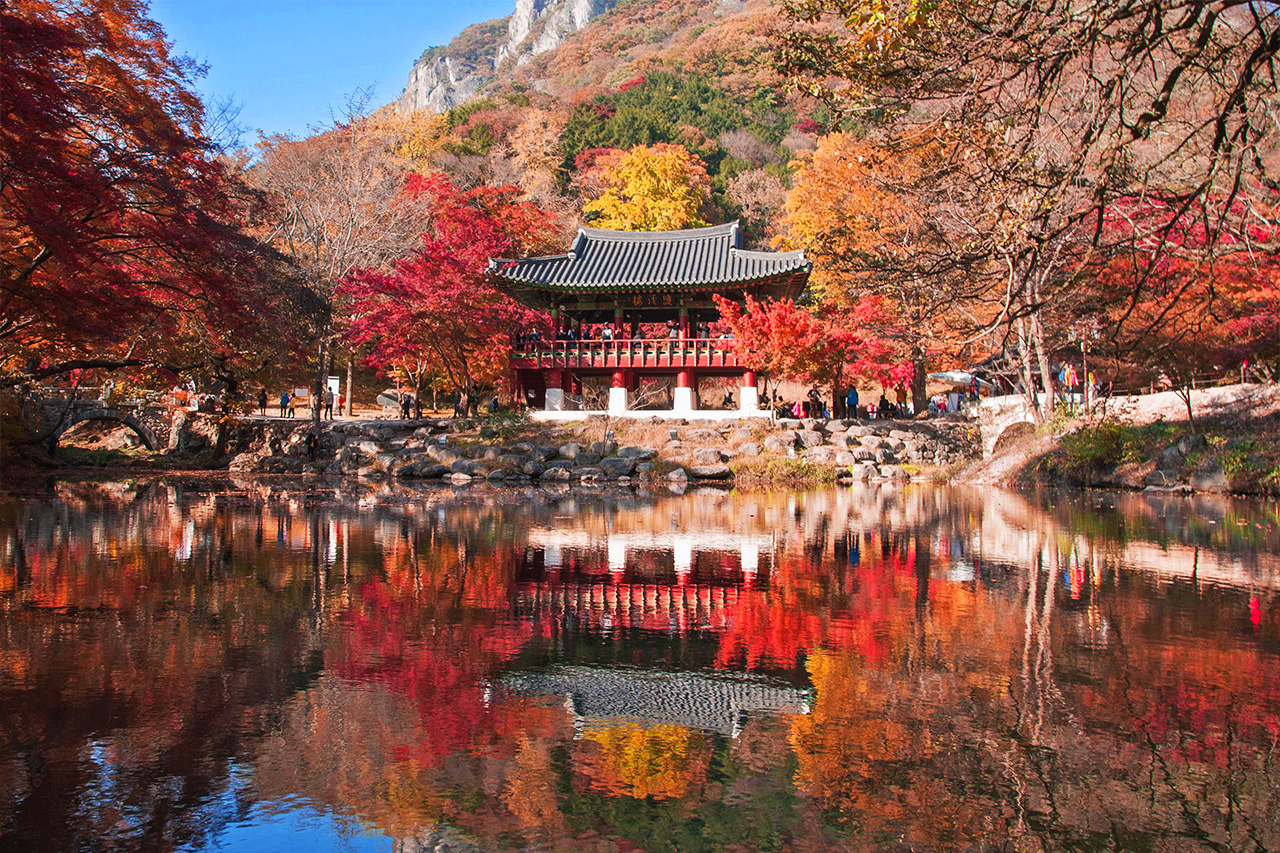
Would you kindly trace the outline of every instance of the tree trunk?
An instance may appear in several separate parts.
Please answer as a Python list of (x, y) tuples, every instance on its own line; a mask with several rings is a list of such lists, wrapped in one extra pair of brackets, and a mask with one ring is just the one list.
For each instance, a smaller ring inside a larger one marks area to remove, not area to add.
[(927, 365), (923, 352), (918, 350), (914, 353), (913, 366), (913, 372), (910, 385), (914, 414), (919, 415), (928, 409), (927, 381)]
[(319, 436), (322, 413), (321, 401), (324, 386), (326, 382), (325, 359), (327, 348), (325, 339), (322, 335), (318, 343), (317, 364), (317, 371), (313, 388), (311, 401), (312, 407), (312, 427), (316, 435)]
[(1038, 423), (1044, 421), (1038, 402), (1033, 375), (1031, 356), (1025, 319), (1017, 318), (1015, 325), (1017, 338), (1019, 361), (1019, 369), (1023, 385), (1023, 394), (1029, 408)]
[(1188, 415), (1189, 426), (1190, 434), (1196, 434), (1196, 427), (1191, 400), (1191, 395), (1192, 389), (1191, 385), (1185, 383), (1180, 387), (1179, 396), (1183, 399)]
[(1055, 389), (1050, 365), (1044, 343), (1043, 329), (1037, 314), (1032, 316), (1032, 337), (1044, 390), (1042, 417), (1047, 418), (1051, 416), (1054, 410)]
[(353, 384), (353, 374), (354, 352), (348, 352), (346, 371), (346, 391), (342, 415), (343, 413), (344, 417), (351, 417), (353, 404), (352, 396)]

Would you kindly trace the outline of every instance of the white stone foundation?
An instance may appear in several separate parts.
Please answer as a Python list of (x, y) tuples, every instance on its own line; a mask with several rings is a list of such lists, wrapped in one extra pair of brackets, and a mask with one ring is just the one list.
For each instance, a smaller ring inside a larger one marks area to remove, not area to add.
[(694, 403), (693, 389), (688, 387), (676, 387), (673, 392), (673, 412), (680, 415), (694, 411)]
[(758, 391), (756, 387), (752, 386), (744, 386), (740, 388), (740, 402), (739, 411), (743, 413), (754, 413), (758, 411)]
[(611, 415), (621, 414), (627, 410), (628, 392), (626, 388), (618, 387), (611, 387), (609, 391), (609, 397), (608, 410)]
[(545, 392), (545, 411), (552, 412), (559, 412), (564, 410), (564, 392), (562, 388), (548, 388)]

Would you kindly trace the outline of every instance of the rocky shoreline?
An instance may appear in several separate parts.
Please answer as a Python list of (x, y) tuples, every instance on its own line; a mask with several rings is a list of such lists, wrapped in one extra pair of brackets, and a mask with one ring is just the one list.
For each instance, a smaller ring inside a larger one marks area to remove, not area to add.
[(228, 465), (230, 472), (354, 476), (362, 479), (445, 480), (459, 485), (477, 480), (493, 482), (705, 482), (790, 480), (899, 481), (929, 478), (971, 460), (980, 451), (972, 425), (962, 420), (925, 422), (788, 419), (771, 422), (730, 419), (693, 425), (680, 421), (609, 422), (601, 418), (548, 430), (528, 423), (441, 420), (345, 422), (325, 425), (317, 440), (313, 462), (307, 440), (311, 424), (286, 425), (276, 421), (241, 426), (237, 452)]

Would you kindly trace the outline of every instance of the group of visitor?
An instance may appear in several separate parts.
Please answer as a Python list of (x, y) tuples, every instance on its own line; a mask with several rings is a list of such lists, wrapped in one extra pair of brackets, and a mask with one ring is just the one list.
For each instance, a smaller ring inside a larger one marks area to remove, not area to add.
[[(298, 409), (307, 405), (308, 395), (301, 395), (285, 390), (279, 394), (279, 417), (286, 418), (296, 418)], [(339, 411), (343, 410), (345, 403), (345, 395), (340, 393), (335, 396), (331, 389), (326, 389), (319, 399), (323, 407), (322, 417), (326, 419), (333, 419), (335, 403)], [(257, 404), (260, 416), (268, 416), (268, 394), (266, 388), (260, 388), (257, 397)], [(315, 416), (314, 407), (310, 415)]]
[[(713, 338), (711, 324), (704, 322), (693, 324), (691, 337), (685, 335), (680, 324), (675, 320), (668, 320), (664, 326), (659, 325), (655, 333), (647, 335), (645, 329), (637, 323), (617, 324), (610, 322), (599, 324), (576, 323), (568, 325), (555, 333), (554, 340), (560, 342), (600, 341), (604, 342), (653, 339), (682, 340), (687, 338), (706, 340)], [(539, 329), (517, 332), (514, 342), (518, 351), (543, 340), (543, 335)], [(732, 340), (732, 334), (726, 330), (716, 336), (721, 340)]]

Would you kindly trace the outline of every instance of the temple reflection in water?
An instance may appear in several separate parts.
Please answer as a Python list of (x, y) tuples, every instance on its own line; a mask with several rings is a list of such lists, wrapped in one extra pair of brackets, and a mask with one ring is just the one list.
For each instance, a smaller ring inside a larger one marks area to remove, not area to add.
[(1280, 732), (1280, 517), (1275, 504), (1130, 495), (1035, 495), (915, 486), (764, 495), (435, 489), (323, 491), (250, 479), (221, 486), (170, 481), (63, 485), (45, 496), (0, 503), (0, 846), (16, 849), (192, 849), (264, 846), (278, 836), (324, 848), (483, 849), (511, 846), (610, 849), (952, 849), (986, 843), (1034, 850), (1121, 846), (1187, 850), (1280, 848), (1275, 748)]

